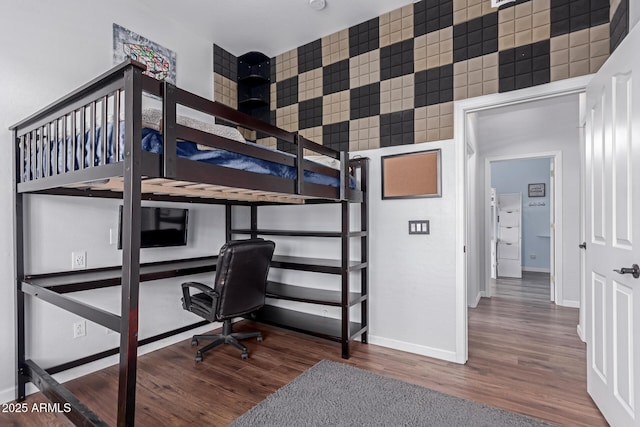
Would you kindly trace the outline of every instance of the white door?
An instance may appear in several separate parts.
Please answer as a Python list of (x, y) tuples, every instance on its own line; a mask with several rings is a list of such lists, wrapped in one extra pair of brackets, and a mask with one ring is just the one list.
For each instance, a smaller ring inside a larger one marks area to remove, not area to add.
[(586, 296), (587, 381), (589, 393), (611, 426), (640, 426), (640, 279), (629, 273), (633, 265), (640, 264), (640, 56), (637, 49), (640, 44), (640, 25), (636, 25), (587, 87), (586, 172)]
[(495, 188), (491, 188), (490, 191), (491, 227), (491, 238), (490, 243), (491, 247), (490, 251), (491, 259), (491, 268), (490, 275), (491, 279), (497, 279), (497, 193)]
[(522, 197), (521, 193), (504, 193), (498, 195), (498, 220), (497, 273), (499, 277), (522, 278), (521, 243), (521, 223)]

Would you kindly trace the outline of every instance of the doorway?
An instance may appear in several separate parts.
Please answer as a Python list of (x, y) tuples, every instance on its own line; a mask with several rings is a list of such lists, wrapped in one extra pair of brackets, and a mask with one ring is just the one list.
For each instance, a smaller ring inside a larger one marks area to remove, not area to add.
[[(556, 178), (556, 188), (563, 188), (563, 196), (557, 200), (565, 207), (554, 206), (554, 211), (562, 214), (555, 217), (556, 235), (556, 247), (564, 262), (555, 266), (554, 276), (557, 285), (561, 284), (563, 277), (567, 278), (562, 286), (555, 286), (556, 304), (571, 307), (580, 307), (580, 291), (578, 281), (574, 279), (579, 276), (579, 253), (576, 249), (580, 236), (579, 224), (580, 210), (579, 114), (578, 101), (579, 95), (584, 91), (590, 76), (586, 76), (507, 93), (485, 96), (462, 101), (454, 105), (454, 130), (456, 150), (456, 175), (458, 201), (456, 242), (461, 249), (456, 255), (456, 303), (456, 361), (463, 363), (468, 359), (468, 307), (473, 307), (486, 293), (485, 278), (489, 276), (490, 249), (484, 237), (490, 212), (485, 212), (484, 202), (470, 203), (469, 199), (482, 199), (486, 195), (485, 188), (490, 186), (484, 180), (487, 157), (538, 155), (553, 155), (559, 151), (564, 159), (560, 164), (564, 167), (565, 177), (561, 182)], [(482, 129), (488, 123), (493, 125), (493, 131), (511, 127), (512, 131), (508, 136), (491, 133), (483, 137)], [(536, 113), (545, 111), (551, 114), (541, 122), (536, 120)], [(526, 137), (537, 132), (536, 141)], [(565, 217), (565, 226), (561, 228), (559, 222)], [(565, 112), (576, 116), (567, 120)], [(533, 106), (541, 107), (532, 111)], [(485, 256), (489, 259), (485, 264)]]
[(485, 181), (489, 182), (490, 195), (486, 202), (490, 206), (484, 210), (490, 213), (489, 229), (485, 234), (490, 246), (489, 276), (487, 282), (485, 297), (498, 296), (521, 299), (555, 301), (554, 266), (560, 263), (554, 256), (561, 254), (555, 246), (554, 223), (556, 200), (556, 195), (561, 196), (555, 189), (555, 166), (561, 154), (557, 153), (552, 156), (542, 156), (507, 158), (487, 158), (488, 166), (485, 170)]

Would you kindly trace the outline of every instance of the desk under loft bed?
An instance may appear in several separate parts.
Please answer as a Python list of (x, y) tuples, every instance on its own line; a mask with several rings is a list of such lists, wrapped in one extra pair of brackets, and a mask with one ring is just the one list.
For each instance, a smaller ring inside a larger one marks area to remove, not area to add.
[[(332, 340), (341, 344), (343, 358), (349, 358), (349, 342), (357, 338), (367, 343), (368, 229), (367, 191), (368, 163), (366, 158), (349, 159), (348, 153), (335, 151), (220, 104), (143, 75), (144, 66), (134, 61), (126, 61), (12, 127), (16, 178), (16, 202), (17, 400), (24, 400), (26, 383), (32, 382), (53, 402), (70, 403), (73, 409), (67, 416), (78, 425), (106, 425), (93, 412), (50, 376), (56, 373), (109, 355), (119, 354), (118, 425), (134, 425), (138, 346), (203, 325), (202, 322), (138, 341), (139, 282), (190, 275), (215, 270), (216, 257), (205, 257), (140, 264), (141, 200), (225, 204), (225, 235), (227, 240), (243, 236), (286, 236), (340, 239), (341, 253), (333, 260), (276, 255), (271, 267), (338, 275), (342, 278), (340, 290), (330, 291), (269, 281), (267, 292), (269, 298), (340, 307), (341, 319), (331, 319), (268, 305), (250, 317), (255, 320)], [(25, 217), (23, 198), (27, 194), (39, 194), (122, 199), (122, 266), (32, 275), (25, 271), (24, 225)], [(25, 356), (25, 301), (26, 295), (40, 299), (120, 333), (120, 347), (45, 370)], [(313, 204), (317, 203), (340, 204), (342, 229), (334, 231), (267, 230), (258, 228), (259, 206)], [(293, 144), (296, 148), (295, 155), (237, 141), (184, 124), (176, 111), (184, 107), (224, 122)], [(121, 285), (121, 316), (111, 313), (69, 297), (67, 293)], [(161, 101), (161, 125), (159, 130), (151, 131), (145, 127), (142, 105), (145, 95)], [(235, 226), (233, 206), (246, 206), (250, 211), (250, 226)], [(337, 168), (305, 159), (308, 152), (327, 157), (338, 164)], [(355, 232), (350, 229), (351, 204), (359, 207), (360, 227)], [(228, 164), (207, 161), (221, 153), (241, 158)], [(355, 260), (348, 258), (353, 240), (360, 245), (360, 256)], [(360, 283), (350, 286), (350, 273), (360, 271)], [(260, 167), (233, 166), (246, 160), (257, 161)], [(350, 319), (350, 308), (360, 307), (359, 319)], [(263, 172), (266, 163), (284, 173)]]

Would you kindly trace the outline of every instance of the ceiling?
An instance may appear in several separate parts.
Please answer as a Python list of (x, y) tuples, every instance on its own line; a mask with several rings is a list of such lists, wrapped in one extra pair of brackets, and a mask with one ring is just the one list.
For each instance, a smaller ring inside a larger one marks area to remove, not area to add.
[(138, 0), (152, 10), (168, 11), (165, 18), (175, 21), (182, 27), (220, 46), (236, 56), (251, 51), (259, 51), (269, 56), (274, 56), (393, 10), (414, 2), (417, 0), (326, 0), (326, 7), (321, 12), (310, 9), (308, 0), (182, 0), (178, 3), (174, 0)]

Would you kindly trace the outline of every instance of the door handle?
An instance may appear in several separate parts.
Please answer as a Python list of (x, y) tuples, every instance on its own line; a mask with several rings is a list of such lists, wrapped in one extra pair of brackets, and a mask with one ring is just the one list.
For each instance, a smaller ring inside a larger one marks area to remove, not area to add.
[(586, 249), (587, 247), (586, 242), (582, 242), (584, 243), (578, 245), (579, 248), (587, 250)]
[(632, 275), (635, 279), (640, 278), (640, 268), (637, 264), (633, 264), (631, 268), (627, 268), (615, 269), (613, 271), (620, 274), (632, 274)]

